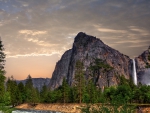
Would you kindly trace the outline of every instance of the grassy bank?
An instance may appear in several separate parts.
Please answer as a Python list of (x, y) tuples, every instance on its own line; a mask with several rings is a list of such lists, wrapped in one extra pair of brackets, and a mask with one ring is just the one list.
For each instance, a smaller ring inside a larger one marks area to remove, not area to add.
[(0, 111), (1, 111), (5, 113), (12, 113), (13, 110), (15, 110), (15, 108), (10, 108), (12, 107), (0, 105)]

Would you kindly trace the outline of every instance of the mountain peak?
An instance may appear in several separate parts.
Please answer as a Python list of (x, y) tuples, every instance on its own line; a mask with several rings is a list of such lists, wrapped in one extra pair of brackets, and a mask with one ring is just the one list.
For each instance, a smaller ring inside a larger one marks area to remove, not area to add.
[(90, 38), (96, 39), (96, 37), (88, 35), (87, 34), (83, 32), (79, 32), (75, 38), (75, 42), (81, 41), (83, 38), (85, 40), (86, 38), (86, 40)]
[[(60, 86), (62, 83), (64, 76), (69, 84), (70, 85), (74, 84), (75, 70), (76, 61), (81, 60), (79, 61), (83, 62), (84, 68), (84, 72), (85, 78), (87, 78), (88, 80), (89, 75), (91, 72), (89, 69), (89, 68), (92, 64), (93, 66), (95, 61), (94, 59), (100, 59), (107, 64), (112, 67), (113, 67), (113, 70), (110, 71), (104, 74), (104, 72), (102, 75), (102, 69), (99, 69), (99, 75), (95, 76), (96, 84), (101, 88), (105, 87), (103, 86), (108, 86), (117, 85), (117, 79), (115, 76), (116, 72), (119, 75), (123, 75), (127, 78), (129, 78), (130, 71), (128, 67), (129, 67), (129, 64), (130, 58), (116, 50), (110, 47), (103, 43), (100, 39), (82, 32), (79, 32), (75, 38), (74, 40), (73, 47), (72, 49), (64, 53), (62, 57), (58, 62), (53, 73), (52, 78), (50, 83), (50, 87), (53, 89), (54, 89)], [(106, 76), (107, 74), (107, 78)]]
[[(84, 48), (92, 44), (93, 45), (94, 44), (104, 46), (104, 44), (100, 39), (90, 35), (85, 34), (87, 33), (79, 32), (75, 38), (73, 46), (76, 46), (77, 48), (80, 47), (84, 47)], [(95, 43), (96, 42), (98, 43)]]

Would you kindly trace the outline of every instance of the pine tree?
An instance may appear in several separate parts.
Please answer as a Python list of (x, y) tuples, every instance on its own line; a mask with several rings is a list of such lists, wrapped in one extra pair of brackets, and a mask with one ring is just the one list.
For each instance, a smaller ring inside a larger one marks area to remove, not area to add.
[(18, 89), (21, 97), (20, 96), (21, 100), (20, 102), (23, 102), (21, 103), (25, 102), (26, 95), (25, 94), (25, 87), (23, 83), (21, 81), (18, 85)]
[(36, 86), (35, 91), (36, 89), (37, 98), (36, 102), (40, 102), (40, 92), (38, 88)]
[(43, 85), (41, 92), (40, 93), (40, 98), (41, 102), (46, 102), (47, 101), (46, 98), (48, 94), (48, 89), (46, 85), (44, 83), (44, 87)]
[(94, 64), (90, 66), (90, 69), (92, 72), (91, 76), (92, 74), (92, 79), (94, 77), (93, 81), (94, 80), (95, 85), (98, 80), (100, 73), (100, 72), (104, 73), (102, 74), (105, 75), (107, 80), (107, 85), (109, 88), (109, 77), (107, 73), (108, 72), (109, 72), (114, 68), (112, 67), (108, 64), (103, 61), (101, 60), (103, 59), (94, 59)]
[(26, 96), (26, 100), (27, 102), (31, 102), (32, 101), (32, 97), (31, 94), (32, 96), (33, 86), (32, 78), (29, 74), (26, 80), (25, 87)]
[(70, 87), (69, 94), (69, 102), (73, 103), (77, 101), (76, 100), (77, 95), (76, 97), (77, 93), (76, 88), (77, 87), (74, 86)]
[(33, 86), (32, 78), (31, 75), (28, 75), (25, 85), (26, 95), (26, 101), (31, 103), (31, 104), (35, 105), (35, 103), (39, 101), (39, 97), (38, 99), (39, 95), (38, 97), (39, 93), (38, 95), (39, 91), (38, 93), (37, 91)]
[(69, 96), (69, 86), (66, 80), (66, 78), (63, 78), (62, 86), (61, 89), (63, 102), (64, 103), (68, 102)]
[(5, 86), (4, 88), (5, 76), (3, 74), (3, 72), (2, 74), (0, 69), (0, 103), (4, 102), (3, 101), (3, 97), (5, 93)]
[(19, 100), (18, 97), (20, 97), (17, 89), (17, 84), (12, 75), (10, 79), (9, 77), (6, 84), (7, 86), (7, 92), (9, 92), (10, 96), (10, 98), (12, 106), (18, 105), (19, 104)]
[(32, 78), (30, 74), (29, 74), (26, 80), (25, 87), (31, 89), (33, 86)]
[(19, 89), (16, 81), (15, 82), (15, 87), (16, 87), (15, 91), (16, 101), (16, 105), (17, 105), (21, 104), (23, 100), (22, 99), (22, 94)]
[(4, 70), (5, 60), (4, 48), (0, 37), (0, 70), (3, 75), (5, 72)]
[(76, 63), (75, 77), (74, 80), (75, 78), (75, 84), (74, 84), (77, 90), (77, 95), (79, 99), (79, 103), (82, 103), (83, 93), (85, 86), (84, 74), (83, 67), (84, 69), (83, 64), (82, 62), (78, 60)]
[(31, 96), (30, 94), (31, 98), (30, 102), (35, 106), (35, 104), (39, 101), (38, 96), (37, 90), (33, 87), (32, 86)]
[[(97, 90), (95, 85), (93, 81), (91, 80), (89, 80), (87, 87), (88, 92), (89, 96), (90, 103), (96, 103), (97, 101)], [(91, 92), (92, 92), (92, 93), (91, 94)]]
[(5, 63), (5, 59), (4, 48), (0, 37), (0, 102), (1, 104), (4, 100), (3, 99), (5, 91), (4, 83), (6, 78), (4, 75), (5, 73), (4, 67)]

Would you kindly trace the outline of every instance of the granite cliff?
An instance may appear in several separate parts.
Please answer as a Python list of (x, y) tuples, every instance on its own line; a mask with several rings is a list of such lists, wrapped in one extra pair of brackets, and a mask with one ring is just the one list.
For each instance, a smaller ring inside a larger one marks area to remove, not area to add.
[(69, 50), (64, 53), (61, 58), (57, 63), (54, 71), (52, 75), (51, 81), (49, 85), (51, 89), (54, 89), (60, 86), (64, 77), (66, 78), (69, 85), (72, 85), (74, 83), (75, 69), (75, 65), (77, 60), (79, 60), (83, 62), (84, 68), (84, 73), (85, 79), (88, 79), (91, 72), (89, 68), (92, 65), (94, 65), (95, 59), (99, 59), (104, 62), (104, 63), (109, 65), (112, 69), (104, 73), (102, 69), (97, 70), (99, 71), (99, 72), (97, 76), (95, 76), (96, 83), (98, 87), (103, 88), (105, 87), (103, 86), (109, 86), (116, 85), (118, 84), (117, 80), (118, 76), (125, 76), (125, 78), (129, 79), (132, 73), (131, 66), (132, 60), (127, 56), (112, 48), (105, 44), (99, 39), (95, 37), (88, 35), (82, 32), (78, 33), (74, 40), (74, 41), (72, 49)]
[(142, 84), (146, 84), (150, 85), (150, 45), (149, 48), (142, 53), (142, 54), (135, 58), (136, 64), (137, 78), (138, 82), (141, 82)]
[[(32, 78), (32, 80), (34, 88), (38, 88), (39, 92), (41, 90), (44, 85), (48, 86), (50, 82), (51, 79), (49, 78)], [(27, 79), (23, 80), (18, 80), (15, 82), (20, 83), (21, 82), (25, 85)]]

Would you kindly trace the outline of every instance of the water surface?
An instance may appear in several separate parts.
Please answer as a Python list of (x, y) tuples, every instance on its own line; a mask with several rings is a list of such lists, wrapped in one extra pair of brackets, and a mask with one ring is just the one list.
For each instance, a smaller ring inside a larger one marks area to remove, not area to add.
[(50, 111), (46, 111), (36, 110), (14, 110), (16, 111), (12, 111), (12, 113), (62, 113), (60, 112)]

